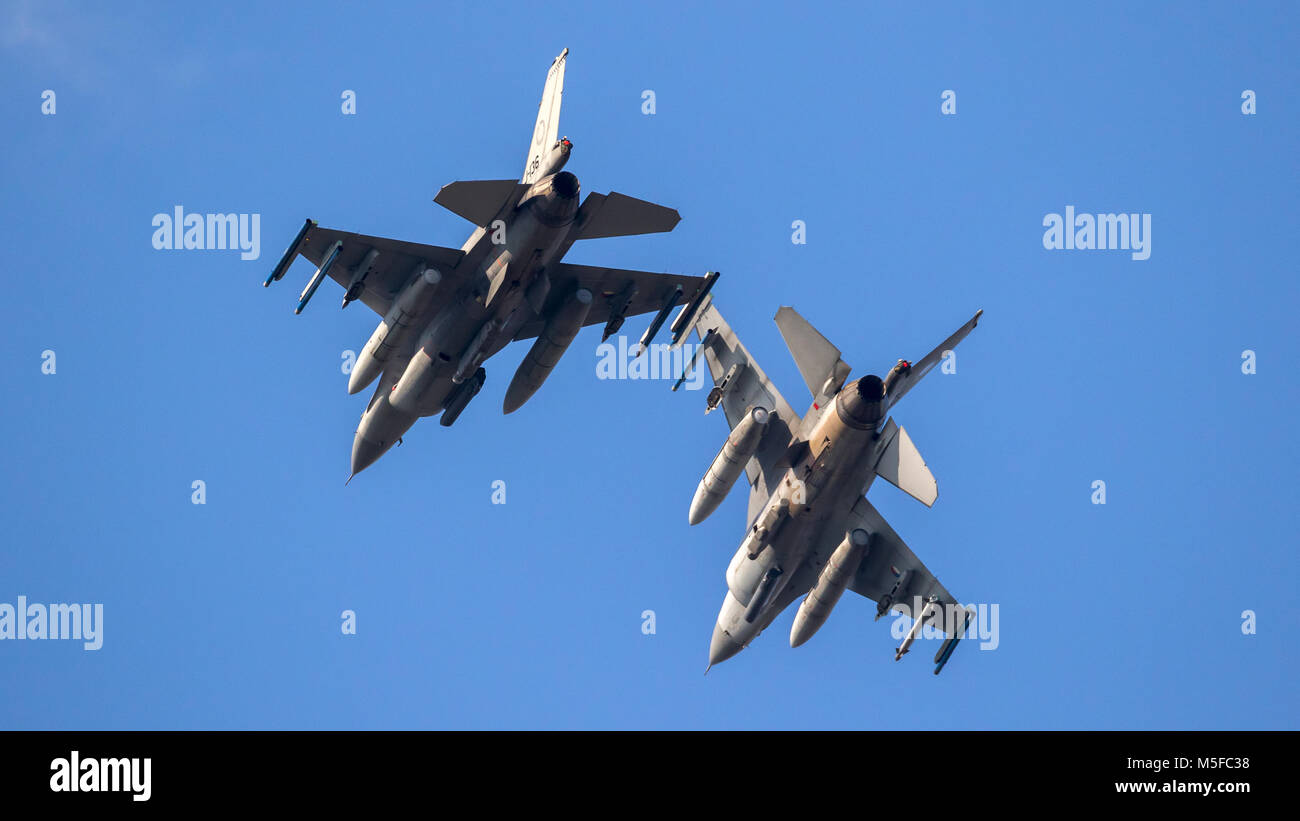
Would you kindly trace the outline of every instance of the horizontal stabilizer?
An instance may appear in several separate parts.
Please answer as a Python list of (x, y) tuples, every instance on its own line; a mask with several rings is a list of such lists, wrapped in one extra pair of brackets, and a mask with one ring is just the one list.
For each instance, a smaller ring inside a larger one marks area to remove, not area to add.
[(895, 424), (891, 418), (884, 433), (887, 437), (893, 429), (894, 434), (876, 467), (876, 474), (927, 506), (932, 506), (937, 498), (937, 483), (919, 452), (908, 436), (905, 429)]
[(842, 361), (840, 351), (793, 308), (786, 306), (780, 308), (775, 316), (775, 320), (800, 373), (817, 403), (822, 405), (827, 397), (834, 394), (843, 383), (851, 368)]
[(680, 220), (680, 215), (676, 210), (620, 194), (612, 191), (609, 195), (591, 194), (584, 201), (577, 217), (583, 225), (577, 239), (588, 239), (665, 232), (673, 230)]
[(527, 186), (512, 180), (477, 180), (452, 182), (442, 187), (435, 199), (436, 203), (480, 227), (488, 227), (507, 203), (514, 205)]

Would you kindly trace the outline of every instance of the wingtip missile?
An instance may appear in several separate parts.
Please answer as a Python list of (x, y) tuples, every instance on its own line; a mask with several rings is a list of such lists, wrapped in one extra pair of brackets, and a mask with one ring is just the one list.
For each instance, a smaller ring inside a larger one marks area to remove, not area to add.
[(671, 343), (674, 347), (678, 345), (689, 330), (695, 319), (703, 302), (720, 276), (720, 272), (714, 271), (706, 272), (705, 280), (695, 294), (670, 325), (670, 330), (672, 334)]
[(934, 659), (935, 666), (934, 675), (938, 675), (949, 661), (957, 644), (964, 635), (971, 621), (975, 615), (974, 609), (966, 606), (964, 619), (960, 629), (956, 630), (953, 635), (946, 639), (937, 652)]
[(315, 227), (317, 223), (313, 220), (308, 218), (273, 270), (264, 282), (264, 287), (269, 287), (272, 282), (281, 280), (299, 252), (311, 228)]

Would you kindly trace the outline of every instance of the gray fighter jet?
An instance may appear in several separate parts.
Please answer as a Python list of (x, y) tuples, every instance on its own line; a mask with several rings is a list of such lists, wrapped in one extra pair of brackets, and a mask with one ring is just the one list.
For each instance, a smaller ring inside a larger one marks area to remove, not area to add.
[(943, 668), (974, 613), (954, 599), (863, 496), (878, 475), (930, 507), (937, 497), (937, 483), (905, 431), (888, 414), (894, 405), (976, 326), (982, 311), (916, 364), (900, 360), (884, 378), (869, 374), (845, 385), (850, 370), (837, 349), (792, 308), (782, 307), (774, 318), (813, 397), (811, 408), (801, 418), (779, 393), (708, 298), (695, 307), (691, 324), (701, 341), (685, 372), (692, 370), (702, 353), (715, 385), (707, 397), (706, 413), (721, 405), (732, 432), (701, 481), (690, 506), (689, 522), (696, 525), (715, 510), (743, 471), (749, 480), (748, 531), (726, 572), (727, 593), (710, 642), (709, 667), (739, 653), (794, 601), (805, 593), (789, 638), (792, 648), (803, 644), (820, 628), (846, 588), (877, 602), (877, 618), (894, 608), (915, 618), (911, 630), (896, 652), (896, 660), (906, 654), (925, 623), (941, 628), (947, 637), (935, 657), (935, 674)]
[(378, 385), (356, 430), (351, 459), (352, 476), (369, 466), (397, 442), (419, 418), (441, 413), (440, 424), (450, 427), (485, 383), (484, 361), (514, 340), (536, 339), (505, 393), (504, 412), (514, 412), (540, 387), (581, 328), (603, 322), (605, 338), (618, 331), (627, 316), (659, 311), (640, 343), (647, 347), (673, 306), (689, 299), (698, 302), (717, 279), (569, 264), (560, 261), (576, 240), (671, 231), (681, 219), (675, 210), (619, 194), (589, 194), (581, 202), (578, 178), (563, 169), (573, 149), (569, 139), (557, 136), (567, 48), (551, 63), (521, 180), (456, 181), (443, 187), (434, 201), (478, 226), (460, 250), (322, 228), (309, 218), (264, 284), (280, 280), (299, 254), (318, 267), (302, 293), (295, 314), (302, 311), (327, 275), (345, 288), (343, 308), (358, 299), (382, 318), (351, 370), (348, 391), (354, 395), (378, 379)]

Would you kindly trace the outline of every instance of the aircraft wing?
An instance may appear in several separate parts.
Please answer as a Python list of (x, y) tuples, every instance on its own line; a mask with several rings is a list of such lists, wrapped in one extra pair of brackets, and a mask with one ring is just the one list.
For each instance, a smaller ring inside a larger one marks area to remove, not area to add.
[(915, 364), (904, 374), (900, 375), (896, 385), (890, 391), (886, 409), (894, 406), (917, 383), (942, 360), (944, 353), (953, 350), (976, 326), (983, 313), (981, 309), (966, 323), (941, 344)]
[(873, 535), (870, 549), (850, 585), (850, 589), (879, 604), (893, 589), (901, 574), (910, 572), (904, 591), (893, 600), (905, 603), (912, 609), (914, 597), (920, 596), (923, 601), (934, 595), (939, 605), (959, 605), (956, 600), (916, 556), (865, 497), (861, 497), (849, 513), (846, 529), (860, 527)]
[(683, 292), (673, 304), (681, 304), (692, 298), (705, 281), (703, 277), (581, 265), (566, 263), (558, 263), (545, 269), (551, 285), (547, 301), (539, 316), (521, 327), (514, 340), (523, 340), (538, 337), (545, 325), (545, 319), (575, 287), (584, 287), (593, 293), (593, 303), (583, 327), (606, 323), (614, 311), (622, 306), (619, 298), (631, 285), (637, 292), (624, 315), (628, 317), (660, 310), (668, 296), (676, 286), (681, 286)]
[(751, 487), (747, 521), (752, 522), (780, 481), (785, 467), (782, 463), (791, 439), (791, 433), (798, 429), (801, 419), (758, 365), (709, 297), (701, 306), (691, 324), (703, 345), (703, 358), (709, 368), (715, 391), (721, 391), (720, 403), (730, 429), (734, 429), (753, 406), (760, 405), (768, 409), (772, 416), (758, 449), (745, 468)]
[(336, 240), (343, 243), (340, 255), (328, 273), (331, 278), (347, 289), (351, 283), (354, 271), (371, 249), (379, 252), (365, 281), (365, 288), (359, 299), (382, 317), (387, 312), (400, 289), (405, 285), (418, 265), (426, 264), (436, 269), (445, 277), (451, 274), (463, 256), (463, 252), (457, 249), (408, 242), (312, 226), (297, 252), (318, 267)]

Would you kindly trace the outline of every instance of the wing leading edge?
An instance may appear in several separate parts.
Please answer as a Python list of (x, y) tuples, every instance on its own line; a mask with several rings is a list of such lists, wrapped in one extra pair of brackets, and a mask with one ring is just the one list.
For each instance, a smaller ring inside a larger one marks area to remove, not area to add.
[[(444, 276), (448, 276), (457, 268), (464, 254), (458, 249), (427, 245), (324, 228), (312, 225), (297, 250), (299, 254), (319, 267), (336, 242), (342, 243), (339, 255), (329, 271), (329, 277), (348, 290), (358, 275), (365, 274), (359, 299), (381, 316), (385, 315), (400, 289), (406, 284), (418, 265), (428, 265), (436, 269)], [(377, 252), (366, 272), (358, 270), (372, 250)]]
[(706, 281), (704, 277), (572, 264), (560, 262), (545, 269), (551, 285), (547, 302), (538, 316), (521, 327), (514, 340), (523, 340), (537, 337), (545, 326), (545, 319), (576, 286), (590, 290), (595, 298), (582, 327), (606, 323), (622, 306), (627, 294), (634, 295), (621, 314), (628, 317), (659, 310), (676, 287), (681, 286), (681, 295), (671, 304), (678, 305), (690, 300)]

